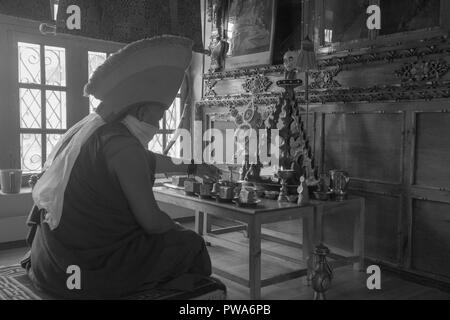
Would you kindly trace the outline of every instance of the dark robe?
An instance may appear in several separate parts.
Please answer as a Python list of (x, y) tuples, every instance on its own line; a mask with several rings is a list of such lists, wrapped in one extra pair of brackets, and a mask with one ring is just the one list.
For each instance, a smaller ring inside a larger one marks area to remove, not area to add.
[[(58, 227), (52, 231), (46, 223), (39, 223), (32, 245), (29, 275), (38, 288), (63, 298), (117, 298), (128, 295), (144, 287), (151, 288), (186, 274), (194, 274), (208, 276), (211, 272), (211, 263), (202, 237), (191, 231), (180, 228), (171, 230), (162, 234), (148, 234), (136, 221), (116, 175), (108, 169), (108, 158), (117, 150), (125, 147), (132, 157), (134, 152), (142, 152), (143, 147), (121, 122), (103, 125), (89, 138), (82, 148), (72, 170), (64, 196), (64, 202), (62, 216)], [(72, 265), (78, 266), (81, 271), (81, 290), (67, 288), (67, 281), (72, 273), (67, 273), (68, 267)], [(148, 152), (148, 165), (154, 174), (155, 159), (152, 153)], [(152, 175), (148, 183), (155, 181)], [(40, 213), (42, 220), (44, 212)]]

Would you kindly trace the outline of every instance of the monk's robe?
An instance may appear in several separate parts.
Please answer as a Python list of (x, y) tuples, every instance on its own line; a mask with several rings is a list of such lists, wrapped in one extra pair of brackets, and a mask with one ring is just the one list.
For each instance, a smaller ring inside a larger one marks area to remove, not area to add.
[[(62, 298), (98, 299), (103, 298), (117, 298), (128, 295), (144, 287), (148, 289), (187, 274), (207, 276), (211, 274), (211, 263), (203, 239), (193, 231), (177, 228), (161, 234), (148, 234), (137, 222), (118, 179), (107, 163), (118, 152), (128, 152), (130, 157), (144, 155), (151, 170), (147, 183), (154, 184), (155, 156), (147, 151), (121, 122), (103, 125), (89, 138), (82, 148), (73, 168), (64, 196), (64, 202), (61, 220), (57, 228), (52, 230), (42, 220), (45, 212), (41, 212), (41, 220), (36, 231), (31, 250), (31, 266), (28, 273), (35, 285), (42, 290)], [(81, 273), (81, 290), (69, 289), (67, 283), (75, 283), (69, 278), (74, 272), (66, 273), (71, 265), (79, 266)]]

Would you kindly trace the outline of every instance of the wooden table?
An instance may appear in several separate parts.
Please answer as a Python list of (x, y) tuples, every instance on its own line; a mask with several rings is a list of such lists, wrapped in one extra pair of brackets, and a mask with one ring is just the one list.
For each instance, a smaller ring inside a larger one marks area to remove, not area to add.
[[(309, 204), (304, 206), (288, 203), (280, 203), (276, 201), (264, 199), (256, 208), (242, 208), (233, 204), (221, 203), (211, 200), (205, 200), (185, 195), (183, 190), (176, 190), (165, 187), (154, 187), (154, 194), (157, 201), (190, 209), (195, 212), (195, 230), (201, 235), (226, 233), (243, 229), (247, 230), (249, 241), (249, 275), (248, 280), (239, 275), (233, 274), (221, 269), (217, 266), (213, 266), (214, 273), (250, 288), (250, 299), (261, 299), (261, 288), (299, 277), (312, 274), (312, 258), (314, 245), (324, 242), (323, 220), (326, 215), (337, 214), (348, 216), (353, 216), (353, 247), (351, 255), (342, 255), (337, 248), (333, 248), (328, 256), (333, 260), (328, 263), (334, 268), (352, 264), (356, 270), (363, 270), (364, 264), (364, 246), (365, 200), (361, 197), (350, 196), (344, 202), (311, 200)], [(287, 273), (281, 274), (261, 280), (261, 239), (269, 240), (302, 249), (303, 255), (302, 259), (307, 267)], [(303, 239), (302, 244), (262, 233), (260, 227), (264, 224), (297, 219), (303, 219)], [(211, 224), (208, 214), (218, 217), (241, 222), (245, 224), (244, 228), (235, 226), (217, 231), (211, 231)]]
[[(188, 196), (181, 190), (176, 190), (165, 187), (154, 187), (154, 194), (157, 201), (191, 209), (195, 212), (196, 231), (202, 235), (210, 231), (210, 223), (206, 215), (211, 215), (241, 222), (247, 224), (247, 229), (249, 241), (249, 276), (247, 280), (239, 275), (232, 274), (220, 269), (218, 266), (213, 266), (214, 273), (250, 288), (250, 299), (261, 299), (261, 288), (267, 286), (303, 276), (311, 272), (311, 261), (313, 249), (314, 223), (314, 218), (315, 206), (311, 204), (303, 206), (289, 203), (280, 203), (276, 201), (263, 199), (261, 203), (255, 208), (245, 208), (239, 207), (234, 204), (220, 203), (213, 200), (204, 200), (197, 197)], [(264, 224), (295, 219), (303, 219), (303, 259), (306, 263), (307, 268), (297, 270), (265, 279), (261, 279), (261, 226)]]

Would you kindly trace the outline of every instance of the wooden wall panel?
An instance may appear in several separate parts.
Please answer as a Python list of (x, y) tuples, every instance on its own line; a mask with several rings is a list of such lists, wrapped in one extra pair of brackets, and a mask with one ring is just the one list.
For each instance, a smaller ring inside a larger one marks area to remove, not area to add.
[(436, 113), (417, 113), (416, 118), (416, 148), (415, 152), (416, 156), (415, 177), (415, 184), (423, 186), (442, 188), (450, 189), (450, 113), (434, 112)]
[(413, 219), (412, 242), (412, 264), (413, 268), (419, 271), (426, 272), (447, 277), (450, 281), (450, 254), (449, 250), (450, 246), (450, 203), (434, 202), (430, 201), (414, 200), (413, 205)]
[[(397, 252), (399, 235), (398, 231), (399, 227), (399, 222), (398, 217), (401, 209), (400, 198), (386, 196), (375, 194), (364, 193), (356, 195), (366, 198), (365, 248), (367, 257), (393, 263), (397, 263)], [(333, 212), (336, 213), (324, 217), (324, 243), (349, 251), (352, 247), (353, 219), (355, 218), (350, 215), (344, 215), (337, 212)]]
[(337, 114), (325, 114), (325, 139), (326, 143), (324, 152), (325, 170), (336, 169), (344, 169), (348, 171), (351, 176), (355, 178), (393, 183), (400, 183), (402, 174), (401, 162), (403, 146), (403, 117), (401, 113), (359, 113), (353, 114), (337, 113)]
[(323, 227), (324, 243), (328, 246), (337, 248), (351, 252), (353, 243), (353, 234), (354, 216), (345, 212), (342, 212), (343, 209), (337, 208), (333, 208), (326, 211), (330, 214), (325, 215), (323, 219)]
[(371, 258), (383, 260), (388, 262), (397, 263), (398, 241), (400, 236), (399, 231), (399, 215), (401, 211), (401, 198), (381, 195), (364, 193), (359, 195), (364, 197), (366, 201), (366, 220), (365, 229), (366, 235), (365, 239), (366, 247), (366, 255)]

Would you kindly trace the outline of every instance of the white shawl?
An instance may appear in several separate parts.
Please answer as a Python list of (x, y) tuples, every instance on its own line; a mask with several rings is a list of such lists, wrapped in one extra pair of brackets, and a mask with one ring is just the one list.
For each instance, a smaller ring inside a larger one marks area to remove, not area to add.
[[(92, 134), (100, 127), (106, 123), (97, 113), (92, 113), (81, 120), (67, 131), (58, 142), (49, 156), (44, 166), (45, 173), (42, 175), (34, 187), (32, 195), (35, 205), (40, 209), (46, 209), (45, 221), (53, 231), (58, 225), (62, 214), (64, 194), (72, 169), (83, 145)], [(59, 149), (70, 139), (66, 147), (56, 156)]]

